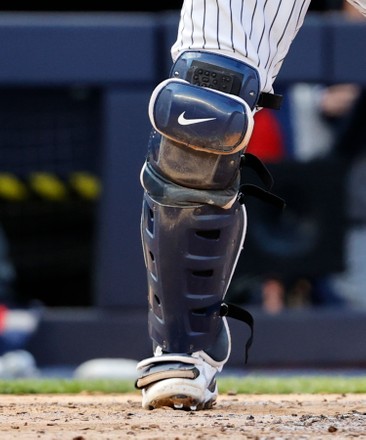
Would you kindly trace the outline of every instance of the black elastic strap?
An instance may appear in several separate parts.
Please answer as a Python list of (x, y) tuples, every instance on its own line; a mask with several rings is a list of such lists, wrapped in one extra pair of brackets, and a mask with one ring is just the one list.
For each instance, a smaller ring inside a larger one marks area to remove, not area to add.
[(221, 303), (220, 316), (224, 316), (233, 318), (241, 321), (247, 324), (250, 328), (251, 333), (249, 337), (245, 346), (245, 364), (248, 360), (248, 353), (253, 341), (254, 324), (254, 320), (252, 316), (248, 311), (230, 303)]
[(240, 186), (240, 192), (238, 198), (239, 203), (244, 204), (244, 198), (247, 196), (253, 196), (258, 198), (282, 210), (285, 209), (286, 205), (285, 201), (280, 197), (256, 185), (252, 184), (244, 184)]
[[(262, 188), (257, 185), (249, 183), (240, 184), (238, 200), (243, 205), (245, 196), (252, 196), (256, 197), (281, 209), (284, 209), (286, 205), (284, 200), (270, 191), (272, 188), (274, 182), (271, 174), (263, 162), (255, 155), (248, 153), (244, 153), (241, 157), (241, 161), (240, 166), (242, 170), (244, 166), (252, 169), (262, 181), (266, 188)], [(242, 175), (242, 181), (244, 176)]]
[(246, 166), (254, 170), (266, 186), (269, 191), (273, 187), (274, 181), (272, 176), (265, 164), (256, 156), (250, 153), (245, 153), (241, 155), (241, 160), (240, 167), (242, 168)]
[(260, 93), (259, 98), (257, 103), (257, 107), (263, 107), (278, 110), (281, 108), (283, 97), (282, 95), (270, 93), (269, 93), (264, 92)]

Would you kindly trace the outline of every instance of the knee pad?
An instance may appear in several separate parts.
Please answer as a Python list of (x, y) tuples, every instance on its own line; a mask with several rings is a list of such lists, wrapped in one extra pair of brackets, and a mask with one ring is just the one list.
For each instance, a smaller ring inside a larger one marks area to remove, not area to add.
[(252, 109), (256, 106), (260, 95), (260, 83), (257, 71), (244, 63), (226, 56), (203, 52), (193, 51), (183, 53), (174, 64), (171, 71), (171, 78), (158, 85), (151, 98), (149, 108), (149, 114), (153, 127), (150, 140), (147, 160), (141, 176), (142, 184), (145, 189), (155, 200), (168, 205), (190, 203), (201, 203), (230, 208), (235, 201), (240, 183), (240, 163), (242, 154), (252, 133), (253, 125)]
[(258, 101), (260, 94), (260, 83), (258, 71), (245, 63), (226, 56), (207, 52), (187, 51), (178, 58), (171, 69), (171, 78), (158, 85), (152, 94), (149, 106), (149, 115), (153, 127), (164, 136), (187, 147), (217, 154), (231, 154), (243, 150), (247, 145), (253, 130), (253, 111)]
[(193, 85), (185, 80), (175, 79), (169, 79), (159, 84), (153, 93), (149, 105), (149, 112), (150, 120), (154, 128), (165, 137), (186, 147), (216, 154), (232, 154), (242, 150), (247, 146), (253, 130), (254, 122), (252, 112), (249, 106), (242, 98), (208, 88)]

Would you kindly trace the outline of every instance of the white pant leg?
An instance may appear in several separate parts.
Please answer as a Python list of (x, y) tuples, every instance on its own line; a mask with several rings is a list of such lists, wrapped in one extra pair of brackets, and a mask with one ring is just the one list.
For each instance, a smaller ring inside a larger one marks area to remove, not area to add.
[(290, 48), (291, 43), (302, 25), (311, 0), (287, 0), (281, 1), (273, 0), (185, 0), (182, 7), (177, 38), (171, 50), (174, 61), (181, 51), (192, 49), (213, 51), (217, 53), (223, 53), (240, 59), (256, 68), (259, 72), (261, 80), (262, 90), (268, 92), (272, 91), (272, 85)]

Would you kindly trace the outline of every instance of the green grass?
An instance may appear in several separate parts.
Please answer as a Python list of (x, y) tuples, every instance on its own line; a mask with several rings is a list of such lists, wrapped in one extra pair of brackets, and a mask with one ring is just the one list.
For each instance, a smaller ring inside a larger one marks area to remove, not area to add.
[(116, 393), (123, 393), (136, 392), (133, 381), (121, 380), (87, 380), (65, 379), (12, 379), (10, 380), (0, 380), (0, 394), (74, 394), (83, 392)]
[(239, 394), (280, 394), (303, 393), (366, 393), (366, 376), (343, 376), (339, 375), (319, 376), (279, 376), (281, 377), (271, 376), (250, 375), (238, 380), (234, 377), (228, 377), (219, 382), (220, 390), (224, 392), (231, 392)]
[[(279, 394), (302, 393), (366, 393), (366, 376), (344, 376), (340, 375), (318, 376), (272, 376), (248, 375), (243, 378), (231, 377), (218, 378), (220, 393), (249, 394)], [(98, 393), (140, 393), (135, 389), (133, 380), (95, 380), (57, 379), (13, 379), (11, 380), (0, 380), (0, 394), (75, 394), (83, 392)]]

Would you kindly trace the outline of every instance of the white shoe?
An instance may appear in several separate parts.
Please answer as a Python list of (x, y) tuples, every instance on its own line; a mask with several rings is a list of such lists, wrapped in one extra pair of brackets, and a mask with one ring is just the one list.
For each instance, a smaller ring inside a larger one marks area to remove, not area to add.
[(163, 354), (149, 358), (140, 362), (137, 366), (137, 370), (141, 370), (141, 374), (139, 378), (136, 382), (136, 388), (142, 389), (142, 407), (146, 409), (154, 409), (166, 406), (176, 409), (187, 410), (193, 410), (210, 409), (216, 402), (218, 391), (216, 380), (216, 374), (222, 370), (224, 362), (216, 362), (202, 350), (191, 355), (181, 354)]

